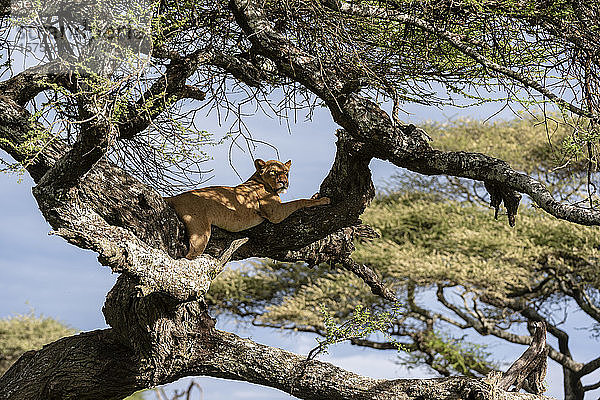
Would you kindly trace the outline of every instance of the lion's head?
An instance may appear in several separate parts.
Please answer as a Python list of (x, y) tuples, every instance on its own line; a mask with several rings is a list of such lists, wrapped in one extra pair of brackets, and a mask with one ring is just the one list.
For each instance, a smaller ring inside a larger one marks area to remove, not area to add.
[(275, 160), (264, 161), (260, 159), (256, 159), (254, 163), (258, 174), (260, 175), (261, 179), (267, 188), (268, 189), (278, 194), (285, 193), (289, 185), (288, 176), (291, 164), (291, 160), (288, 160), (285, 164)]

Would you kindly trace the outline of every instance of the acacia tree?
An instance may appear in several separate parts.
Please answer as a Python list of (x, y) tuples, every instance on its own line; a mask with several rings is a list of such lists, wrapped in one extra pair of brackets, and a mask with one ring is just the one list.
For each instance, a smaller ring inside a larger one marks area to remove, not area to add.
[[(506, 398), (525, 398), (529, 396), (498, 391), (480, 379), (458, 377), (436, 380), (374, 380), (216, 330), (203, 298), (210, 283), (235, 251), (235, 258), (268, 257), (275, 260), (338, 265), (364, 281), (374, 294), (395, 302), (396, 296), (380, 282), (373, 270), (350, 258), (354, 238), (374, 235), (358, 218), (374, 195), (368, 164), (375, 157), (420, 174), (456, 176), (484, 182), (495, 208), (505, 205), (512, 226), (522, 192), (550, 215), (578, 224), (598, 225), (600, 214), (590, 206), (561, 203), (537, 180), (510, 167), (508, 162), (478, 153), (433, 149), (424, 130), (400, 121), (401, 104), (412, 101), (433, 105), (453, 101), (456, 95), (472, 96), (469, 88), (505, 89), (506, 100), (555, 104), (574, 128), (592, 163), (597, 120), (598, 4), (566, 1), (524, 2), (479, 0), (465, 3), (397, 1), (365, 2), (310, 1), (304, 2), (234, 0), (161, 2), (137, 5), (115, 2), (49, 2), (30, 9), (2, 2), (2, 41), (7, 59), (0, 95), (0, 145), (36, 182), (33, 193), (44, 216), (56, 233), (72, 244), (97, 252), (99, 261), (120, 275), (102, 310), (111, 328), (61, 339), (36, 352), (25, 353), (0, 379), (0, 395), (13, 399), (60, 398), (120, 398), (136, 390), (194, 374), (243, 380), (278, 388), (300, 398)], [(184, 260), (185, 233), (181, 223), (156, 190), (185, 176), (194, 167), (193, 148), (206, 137), (195, 131), (194, 112), (203, 106), (220, 111), (236, 111), (236, 103), (251, 100), (280, 114), (297, 105), (325, 105), (339, 126), (336, 159), (319, 192), (333, 200), (330, 206), (299, 211), (278, 225), (265, 223), (239, 234), (215, 231), (205, 255), (195, 261)], [(15, 22), (40, 33), (38, 50), (19, 45), (20, 28)], [(236, 85), (247, 93), (247, 99), (228, 96), (229, 85)], [(14, 70), (12, 62), (18, 54), (34, 56), (23, 60), (24, 71)], [(268, 94), (280, 89), (285, 100), (273, 105)], [(449, 97), (437, 97), (432, 84), (448, 89)], [(178, 107), (182, 100), (191, 101), (191, 110)], [(115, 28), (125, 23), (134, 28), (125, 32)], [(130, 42), (130, 32), (143, 33)], [(542, 354), (543, 345), (531, 348)]]

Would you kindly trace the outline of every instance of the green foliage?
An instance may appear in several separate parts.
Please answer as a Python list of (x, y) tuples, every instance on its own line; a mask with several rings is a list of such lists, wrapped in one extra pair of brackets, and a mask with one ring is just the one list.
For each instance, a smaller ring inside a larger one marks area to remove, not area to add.
[[(563, 152), (573, 158), (582, 158), (589, 157), (589, 153), (586, 153), (587, 145), (590, 144), (597, 146), (600, 139), (600, 131), (597, 125), (590, 123), (589, 127), (581, 129), (574, 129), (574, 133), (563, 142)], [(598, 153), (596, 149), (594, 153)]]
[(327, 352), (330, 345), (335, 344), (354, 339), (365, 339), (378, 332), (383, 334), (389, 341), (397, 346), (398, 350), (406, 350), (400, 342), (389, 335), (388, 332), (392, 327), (399, 313), (400, 307), (396, 305), (392, 307), (390, 312), (381, 312), (373, 314), (369, 309), (359, 304), (354, 309), (350, 318), (346, 320), (342, 323), (338, 324), (331, 311), (324, 305), (321, 306), (321, 313), (325, 330), (324, 340), (317, 338), (318, 346), (310, 352), (308, 358), (311, 359), (315, 357), (320, 353)]
[[(66, 58), (59, 63), (60, 57), (53, 61), (55, 70), (68, 73), (70, 82), (76, 82), (76, 90), (55, 82), (55, 75), (51, 74), (46, 78), (41, 77), (34, 83), (46, 90), (32, 102), (30, 122), (31, 128), (26, 141), (13, 151), (20, 153), (20, 164), (0, 159), (0, 172), (21, 172), (34, 161), (39, 153), (56, 139), (72, 144), (82, 129), (92, 129), (90, 125), (109, 126), (111, 147), (108, 155), (110, 159), (146, 183), (158, 189), (170, 189), (175, 185), (187, 185), (201, 173), (200, 163), (209, 159), (205, 148), (222, 142), (206, 131), (195, 127), (194, 113), (182, 112), (174, 104), (179, 98), (168, 86), (172, 77), (166, 78), (163, 65), (152, 63), (149, 50), (158, 49), (168, 40), (175, 40), (181, 26), (191, 27), (190, 17), (196, 12), (193, 2), (179, 3), (173, 8), (164, 8), (164, 14), (159, 12), (160, 2), (152, 0), (141, 3), (103, 0), (86, 6), (72, 14), (65, 10), (64, 23), (74, 25), (68, 28), (75, 32), (69, 43), (77, 54)], [(38, 1), (30, 4), (22, 11), (27, 12), (12, 21), (15, 28), (30, 26), (44, 32), (47, 27), (35, 25), (47, 20), (48, 7)], [(116, 140), (121, 129), (129, 124), (140, 124), (144, 118), (153, 119), (148, 128), (127, 140)], [(38, 58), (24, 49), (20, 49), (24, 57)], [(86, 106), (81, 107), (83, 98)]]
[[(423, 346), (429, 353), (432, 356), (431, 363), (433, 369), (445, 371), (455, 371), (460, 374), (468, 376), (487, 375), (494, 368), (498, 367), (488, 361), (492, 355), (483, 345), (471, 343), (465, 340), (465, 336), (457, 339), (450, 336), (446, 333), (434, 331), (428, 331), (424, 333)], [(421, 358), (414, 353), (408, 353), (405, 360), (409, 366), (420, 364)]]
[(39, 349), (44, 345), (63, 337), (75, 334), (75, 330), (51, 318), (46, 317), (36, 316), (31, 312), (24, 315), (16, 315), (8, 318), (0, 319), (0, 375), (4, 373), (10, 366), (15, 361), (25, 352), (31, 350)]
[(600, 284), (600, 276), (593, 271), (594, 260), (599, 257), (600, 233), (596, 228), (579, 226), (555, 219), (540, 211), (522, 207), (516, 228), (511, 228), (503, 221), (494, 221), (492, 212), (478, 206), (449, 201), (444, 202), (433, 200), (428, 194), (409, 193), (390, 195), (376, 200), (362, 217), (365, 222), (377, 228), (381, 236), (381, 240), (358, 244), (353, 257), (358, 262), (377, 266), (378, 270), (396, 284), (408, 280), (427, 286), (440, 282), (484, 288), (489, 291), (502, 296), (534, 286), (546, 276), (541, 270), (550, 262), (555, 270), (576, 272), (584, 276), (592, 286)]

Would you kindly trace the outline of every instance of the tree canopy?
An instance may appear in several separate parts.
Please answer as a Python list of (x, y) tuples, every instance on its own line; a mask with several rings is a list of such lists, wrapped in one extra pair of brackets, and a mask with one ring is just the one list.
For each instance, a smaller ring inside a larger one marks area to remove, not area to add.
[[(299, 398), (439, 398), (474, 397), (533, 398), (524, 394), (504, 392), (515, 380), (495, 385), (479, 378), (457, 377), (434, 380), (376, 380), (215, 330), (205, 300), (208, 288), (230, 258), (267, 257), (277, 261), (333, 266), (326, 279), (345, 279), (335, 268), (346, 270), (369, 287), (373, 295), (397, 303), (395, 288), (386, 286), (366, 259), (352, 258), (355, 240), (373, 239), (377, 233), (358, 219), (375, 195), (369, 167), (372, 158), (384, 159), (417, 175), (482, 182), (497, 213), (504, 204), (510, 225), (516, 225), (521, 194), (550, 216), (580, 225), (600, 225), (593, 194), (597, 144), (600, 7), (597, 2), (484, 0), (454, 1), (219, 1), (77, 2), (52, 1), (0, 3), (2, 64), (0, 88), (0, 146), (12, 159), (5, 160), (6, 169), (24, 169), (35, 181), (33, 194), (46, 221), (69, 243), (96, 252), (100, 263), (120, 274), (102, 309), (110, 328), (59, 340), (17, 361), (0, 379), (0, 395), (16, 399), (69, 398), (85, 394), (86, 398), (121, 398), (137, 390), (191, 375), (206, 375), (242, 380), (278, 388)], [(203, 131), (201, 118), (233, 116), (232, 136), (252, 141), (243, 122), (259, 108), (284, 119), (324, 105), (338, 125), (335, 160), (319, 191), (332, 200), (327, 207), (298, 211), (279, 224), (266, 223), (237, 234), (214, 229), (206, 254), (194, 261), (180, 258), (185, 252), (185, 229), (161, 196), (197, 179), (202, 159), (211, 153), (205, 144), (221, 141)], [(523, 170), (502, 159), (474, 151), (466, 142), (456, 149), (439, 148), (426, 129), (402, 122), (402, 106), (412, 101), (431, 106), (449, 104), (464, 105), (497, 100), (511, 107), (518, 101), (530, 112), (541, 114), (546, 133), (537, 142), (547, 141), (554, 118), (566, 126), (570, 152), (560, 165), (586, 175), (584, 200), (572, 203), (558, 191), (559, 180), (544, 186), (535, 167)], [(401, 253), (412, 246), (392, 231), (371, 246), (393, 246)], [(508, 282), (521, 290), (534, 276), (522, 272)], [(421, 200), (397, 198), (408, 218)], [(471, 285), (463, 272), (444, 277), (451, 284)], [(465, 264), (463, 271), (477, 265), (457, 251), (449, 259)], [(437, 210), (463, 216), (470, 210), (441, 204)], [(481, 261), (501, 246), (481, 242)], [(540, 355), (539, 334), (523, 337)], [(382, 268), (401, 268), (401, 261), (382, 260)], [(432, 277), (423, 272), (418, 285), (428, 285)], [(528, 255), (541, 251), (533, 243)]]

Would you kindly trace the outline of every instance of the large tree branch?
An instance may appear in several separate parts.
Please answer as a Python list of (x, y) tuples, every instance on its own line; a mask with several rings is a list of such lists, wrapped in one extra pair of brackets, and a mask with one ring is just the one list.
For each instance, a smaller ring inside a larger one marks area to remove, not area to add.
[(544, 323), (537, 322), (535, 325), (535, 330), (532, 336), (532, 341), (530, 346), (510, 367), (502, 376), (498, 385), (507, 391), (513, 384), (518, 392), (527, 382), (535, 394), (544, 392), (544, 379), (546, 374), (548, 349), (546, 342), (546, 331)]
[(534, 202), (547, 212), (557, 218), (584, 225), (600, 225), (600, 213), (594, 210), (561, 203), (555, 200), (543, 184), (528, 175), (515, 171), (504, 161), (478, 153), (458, 152), (444, 152), (437, 150), (431, 150), (418, 155), (412, 160), (406, 163), (406, 167), (414, 171), (429, 175), (438, 174), (444, 174), (484, 181), (498, 182), (510, 189), (529, 195)]
[[(58, 164), (75, 151), (56, 139), (55, 145), (43, 149), (28, 168), (35, 180), (41, 183), (34, 191), (42, 212), (56, 231), (74, 244), (98, 252), (102, 261), (115, 271), (133, 273), (152, 289), (170, 293), (181, 299), (200, 293), (207, 284), (198, 272), (207, 268), (169, 258), (181, 256), (185, 242), (183, 225), (155, 191), (134, 179), (122, 170), (104, 161), (97, 163), (73, 189), (66, 191), (47, 176)], [(217, 255), (222, 253), (234, 239), (249, 237), (249, 243), (241, 248), (237, 258), (268, 256), (283, 261), (304, 260), (314, 264), (322, 262), (346, 264), (353, 247), (352, 240), (357, 236), (365, 236), (373, 233), (359, 223), (359, 217), (374, 194), (368, 166), (370, 158), (367, 148), (340, 130), (338, 144), (339, 149), (332, 170), (322, 185), (321, 193), (332, 198), (334, 204), (330, 207), (299, 211), (280, 224), (264, 223), (250, 230), (237, 234), (215, 229), (207, 254)], [(30, 156), (20, 152), (19, 146), (26, 142), (32, 125), (27, 112), (9, 99), (4, 99), (0, 112), (3, 129), (1, 146), (20, 162)], [(169, 285), (181, 285), (174, 275), (161, 277), (162, 283), (155, 285), (157, 277), (154, 273), (174, 273), (183, 267), (182, 262), (189, 268), (189, 286), (184, 289)], [(386, 293), (375, 274), (366, 270), (355, 270), (378, 293)], [(152, 274), (144, 276), (146, 267), (151, 267)], [(172, 280), (169, 284), (163, 279)]]
[(506, 162), (478, 153), (456, 152), (445, 152), (431, 149), (423, 131), (411, 125), (397, 127), (388, 115), (378, 105), (356, 93), (345, 91), (353, 78), (337, 73), (335, 65), (323, 67), (317, 58), (296, 47), (291, 41), (273, 29), (272, 25), (264, 16), (259, 6), (250, 0), (231, 0), (230, 6), (238, 22), (252, 43), (255, 51), (274, 61), (283, 74), (307, 87), (327, 104), (335, 121), (345, 128), (348, 134), (371, 147), (373, 157), (389, 160), (396, 165), (424, 174), (441, 174), (469, 178), (491, 183), (493, 187), (499, 188), (499, 193), (493, 193), (496, 198), (503, 198), (510, 212), (514, 212), (516, 197), (514, 191), (528, 194), (536, 204), (552, 215), (573, 222), (586, 225), (600, 225), (600, 212), (561, 203), (555, 200), (544, 186), (534, 179), (511, 168)]
[[(148, 366), (131, 348), (123, 345), (112, 329), (88, 332), (59, 340), (38, 351), (29, 352), (19, 359), (0, 380), (0, 397), (16, 400), (41, 398), (54, 399), (80, 398), (95, 399), (120, 399), (136, 390), (153, 385), (168, 383), (185, 376), (201, 375), (246, 381), (275, 388), (303, 399), (421, 399), (425, 398), (446, 399), (466, 398), (514, 400), (539, 399), (535, 396), (501, 391), (479, 380), (460, 377), (421, 380), (411, 379), (384, 380), (364, 377), (326, 363), (305, 358), (283, 350), (259, 344), (226, 332), (212, 331), (209, 336), (199, 333), (194, 337), (186, 337), (190, 342), (189, 352), (179, 365), (157, 380)], [(21, 376), (29, 377), (25, 382)]]

